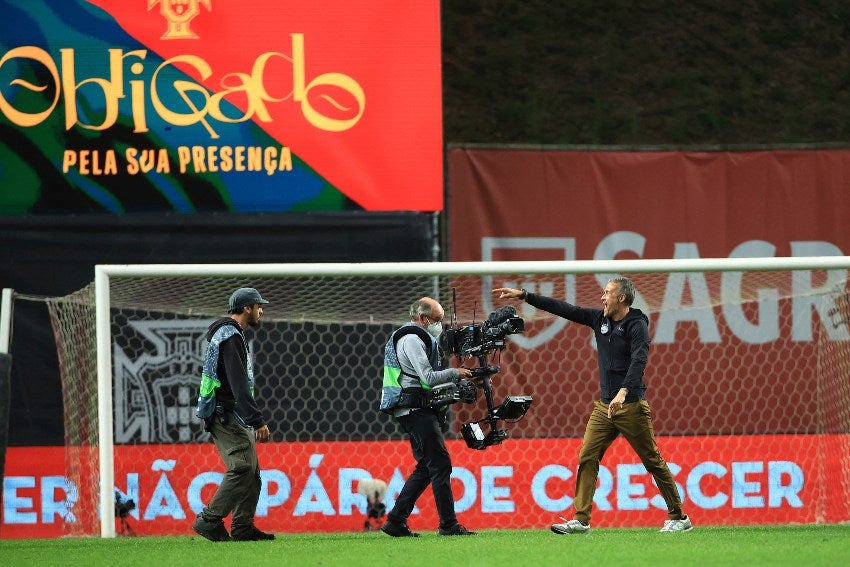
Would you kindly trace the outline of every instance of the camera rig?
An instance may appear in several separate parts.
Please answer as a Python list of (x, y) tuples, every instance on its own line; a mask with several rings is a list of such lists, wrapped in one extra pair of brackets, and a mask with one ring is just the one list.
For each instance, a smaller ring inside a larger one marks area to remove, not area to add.
[[(469, 449), (484, 450), (488, 446), (501, 444), (508, 436), (507, 430), (500, 428), (499, 421), (517, 421), (523, 417), (533, 403), (531, 396), (509, 396), (497, 407), (494, 402), (491, 377), (500, 371), (500, 366), (487, 363), (488, 356), (505, 348), (507, 335), (524, 332), (524, 319), (516, 315), (515, 307), (506, 306), (492, 312), (483, 323), (458, 326), (456, 319), (455, 300), (453, 296), (453, 311), (451, 324), (440, 336), (440, 347), (444, 354), (456, 356), (460, 358), (475, 357), (479, 364), (471, 369), (473, 380), (479, 380), (487, 404), (487, 414), (483, 419), (464, 424), (460, 430)], [(434, 406), (458, 402), (473, 403), (477, 400), (477, 388), (474, 383), (461, 379), (457, 384), (447, 384), (443, 391), (432, 392)], [(481, 423), (487, 425), (487, 433), (482, 428)]]

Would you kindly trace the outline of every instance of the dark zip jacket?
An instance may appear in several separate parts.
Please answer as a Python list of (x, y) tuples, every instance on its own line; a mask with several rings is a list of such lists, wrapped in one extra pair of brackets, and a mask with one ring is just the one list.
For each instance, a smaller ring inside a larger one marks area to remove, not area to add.
[[(205, 362), (215, 368), (213, 376), (203, 375), (209, 382), (211, 377), (218, 386), (213, 390), (216, 403), (222, 405), (226, 411), (232, 411), (240, 421), (256, 429), (265, 425), (265, 420), (253, 397), (254, 390), (253, 367), (249, 354), (248, 344), (241, 326), (229, 316), (217, 320), (210, 325), (206, 337), (210, 344), (206, 356), (213, 359)], [(202, 385), (202, 396), (204, 390)]]
[(553, 314), (592, 328), (594, 332), (597, 345), (601, 400), (605, 403), (610, 403), (622, 387), (629, 389), (625, 402), (632, 402), (644, 399), (646, 387), (644, 381), (644, 376), (650, 342), (648, 326), (650, 319), (640, 310), (631, 306), (625, 318), (615, 322), (603, 315), (603, 310), (579, 307), (560, 300), (528, 293), (526, 301), (531, 305)]

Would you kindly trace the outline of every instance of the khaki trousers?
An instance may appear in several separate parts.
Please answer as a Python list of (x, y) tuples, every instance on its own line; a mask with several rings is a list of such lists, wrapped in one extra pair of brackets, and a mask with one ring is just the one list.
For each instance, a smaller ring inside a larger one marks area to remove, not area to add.
[(232, 513), (232, 528), (254, 526), (254, 518), (261, 490), (261, 479), (254, 431), (241, 425), (230, 412), (226, 412), (226, 423), (220, 424), (217, 418), (213, 418), (210, 430), (213, 441), (227, 469), (221, 484), (207, 507), (201, 512), (206, 521), (217, 521)]
[(599, 468), (603, 455), (617, 437), (622, 434), (641, 460), (645, 468), (652, 476), (667, 506), (668, 518), (674, 520), (682, 518), (681, 499), (670, 471), (659, 451), (655, 441), (651, 418), (651, 408), (646, 400), (624, 404), (623, 408), (609, 419), (608, 414), (608, 405), (597, 400), (587, 424), (579, 456), (579, 461), (574, 502), (575, 510), (574, 518), (585, 524), (590, 524), (592, 500), (596, 487)]

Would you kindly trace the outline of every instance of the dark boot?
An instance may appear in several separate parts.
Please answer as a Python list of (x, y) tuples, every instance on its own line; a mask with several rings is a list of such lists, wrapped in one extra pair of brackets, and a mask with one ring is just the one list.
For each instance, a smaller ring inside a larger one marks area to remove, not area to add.
[(233, 527), (231, 536), (234, 541), (261, 541), (274, 540), (276, 535), (270, 533), (266, 533), (260, 530), (253, 525), (248, 526), (239, 526)]
[(205, 520), (200, 513), (196, 518), (193, 527), (195, 532), (207, 539), (214, 542), (231, 541), (231, 538), (226, 529), (222, 521), (212, 522)]
[(446, 536), (477, 535), (477, 533), (469, 530), (460, 524), (458, 523), (453, 526), (449, 528), (444, 529), (440, 528), (438, 532), (440, 536)]
[(391, 521), (387, 521), (380, 529), (384, 533), (393, 537), (419, 537), (420, 534), (411, 531), (407, 525)]

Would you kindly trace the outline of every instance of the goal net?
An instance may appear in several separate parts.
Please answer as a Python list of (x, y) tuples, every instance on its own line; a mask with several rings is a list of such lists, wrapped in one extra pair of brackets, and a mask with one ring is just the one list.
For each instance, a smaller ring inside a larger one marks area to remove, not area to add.
[[(474, 528), (535, 528), (570, 512), (577, 456), (586, 420), (600, 392), (593, 332), (525, 304), (495, 299), (493, 287), (518, 287), (587, 307), (600, 307), (601, 289), (614, 274), (631, 277), (639, 293), (633, 305), (649, 315), (652, 343), (645, 379), (659, 446), (679, 485), (686, 511), (701, 525), (850, 521), (850, 305), (847, 279), (850, 257), (704, 260), (630, 260), (626, 261), (264, 265), (97, 266), (95, 282), (78, 292), (48, 301), (56, 338), (65, 403), (66, 471), (74, 502), (68, 534), (115, 536), (114, 498), (136, 504), (126, 515), (140, 534), (184, 534), (221, 479), (223, 464), (194, 414), (208, 325), (226, 313), (228, 295), (239, 286), (257, 287), (268, 301), (260, 326), (248, 332), (256, 379), (256, 395), (272, 429), (272, 442), (258, 446), (264, 484), (256, 519), (262, 529), (281, 532), (363, 530), (368, 501), (357, 490), (359, 481), (373, 477), (390, 483), (385, 500), (389, 509), (413, 463), (405, 436), (391, 418), (378, 412), (384, 345), (391, 331), (407, 321), (410, 303), (424, 295), (435, 297), (459, 324), (480, 323), (494, 310), (510, 303), (525, 321), (525, 332), (508, 335), (505, 348), (489, 352), (487, 362), (500, 368), (492, 378), (495, 403), (510, 395), (530, 395), (534, 401), (523, 419), (506, 425), (510, 436), (501, 444), (479, 451), (466, 447), (459, 428), (484, 418), (486, 403), (452, 404), (447, 437), (454, 465), (453, 484), (460, 520)], [(616, 441), (603, 460), (594, 507), (595, 527), (658, 525), (667, 517), (652, 480), (623, 439)], [(420, 501), (410, 525), (436, 529), (436, 512), (429, 492)], [(477, 359), (451, 360), (447, 364), (477, 365)]]

